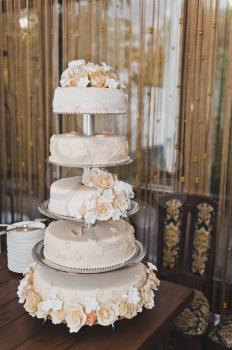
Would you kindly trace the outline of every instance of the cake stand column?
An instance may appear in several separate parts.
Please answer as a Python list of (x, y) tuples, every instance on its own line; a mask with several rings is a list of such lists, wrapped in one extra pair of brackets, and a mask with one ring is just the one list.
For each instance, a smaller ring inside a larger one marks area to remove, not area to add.
[(83, 134), (86, 136), (92, 136), (94, 133), (94, 115), (92, 114), (84, 114), (83, 117)]
[[(84, 114), (83, 117), (83, 134), (86, 136), (92, 136), (94, 133), (94, 115), (92, 114)], [(85, 222), (83, 227), (89, 229), (94, 226), (93, 225)], [(89, 170), (89, 168), (84, 168), (84, 173), (87, 170)]]

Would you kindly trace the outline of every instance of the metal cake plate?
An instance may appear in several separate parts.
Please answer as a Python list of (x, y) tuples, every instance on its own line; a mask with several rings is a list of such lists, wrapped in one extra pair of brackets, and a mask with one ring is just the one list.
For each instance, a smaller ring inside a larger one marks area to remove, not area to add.
[[(77, 219), (74, 217), (57, 214), (49, 210), (49, 200), (47, 200), (43, 202), (38, 209), (40, 213), (50, 218), (57, 220), (68, 220), (78, 222), (83, 222), (84, 224), (84, 220), (82, 219)], [(127, 216), (130, 216), (136, 213), (139, 209), (139, 205), (136, 201), (132, 200), (129, 202), (131, 203), (131, 207), (127, 212)]]
[(52, 165), (63, 167), (80, 168), (92, 168), (97, 167), (101, 168), (110, 167), (123, 166), (131, 164), (133, 161), (133, 159), (129, 157), (124, 161), (112, 163), (81, 163), (65, 164), (48, 160), (48, 163)]
[(44, 253), (44, 241), (38, 242), (34, 247), (32, 251), (32, 256), (35, 262), (42, 267), (54, 270), (62, 273), (75, 275), (78, 274), (93, 274), (111, 272), (120, 269), (132, 266), (143, 260), (146, 254), (146, 251), (142, 243), (136, 240), (136, 250), (134, 255), (130, 259), (123, 263), (108, 267), (102, 268), (85, 269), (71, 268), (56, 264), (52, 262), (45, 258)]

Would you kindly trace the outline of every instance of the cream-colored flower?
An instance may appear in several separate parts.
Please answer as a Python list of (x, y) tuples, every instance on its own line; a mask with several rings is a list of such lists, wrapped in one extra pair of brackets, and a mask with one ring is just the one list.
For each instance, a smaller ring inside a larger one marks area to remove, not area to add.
[(141, 288), (141, 298), (145, 308), (150, 309), (154, 307), (154, 293), (150, 287), (146, 285), (145, 286)]
[(32, 316), (35, 316), (38, 306), (38, 305), (42, 300), (42, 299), (39, 294), (32, 290), (29, 290), (27, 293), (26, 297), (26, 301), (24, 305), (25, 310)]
[(73, 332), (78, 332), (81, 327), (85, 324), (86, 320), (86, 315), (82, 306), (83, 305), (77, 304), (70, 304), (65, 307), (65, 314), (66, 312), (65, 318), (67, 325), (71, 334)]
[(27, 292), (29, 287), (28, 280), (25, 276), (20, 282), (18, 287), (17, 294), (19, 298), (19, 303), (24, 303), (26, 299)]
[(58, 324), (62, 323), (65, 319), (65, 313), (64, 309), (59, 309), (61, 310), (52, 310), (50, 313), (50, 315), (52, 319), (52, 323), (54, 324)]
[(156, 275), (153, 271), (149, 271), (149, 273), (147, 279), (146, 284), (150, 286), (150, 288), (151, 288), (155, 290), (157, 290), (160, 284), (160, 280), (158, 279)]
[(116, 195), (113, 201), (113, 207), (117, 209), (119, 209), (123, 212), (126, 212), (127, 211), (129, 207), (129, 203), (126, 199), (125, 196), (121, 195), (117, 195), (117, 197)]
[(46, 320), (49, 314), (49, 311), (48, 310), (44, 308), (43, 302), (40, 302), (38, 305), (36, 313), (36, 317), (41, 319), (45, 319)]
[(112, 217), (113, 212), (113, 208), (111, 204), (112, 203), (107, 202), (101, 197), (99, 197), (98, 201), (97, 199), (96, 212), (96, 218), (101, 221), (108, 220)]
[(98, 188), (105, 189), (109, 189), (113, 187), (114, 183), (114, 178), (112, 174), (107, 172), (102, 171), (101, 173), (96, 176), (94, 176), (94, 182), (96, 187)]
[(121, 317), (125, 318), (130, 319), (136, 316), (137, 312), (137, 308), (136, 304), (130, 303), (129, 304), (128, 299), (123, 299), (120, 303), (119, 307), (119, 311), (120, 317)]
[(89, 76), (91, 83), (91, 85), (92, 87), (103, 88), (106, 82), (106, 75), (102, 72), (98, 71), (96, 72), (91, 72), (90, 71)]
[(36, 269), (37, 265), (36, 263), (32, 263), (32, 264), (28, 266), (26, 270), (24, 272), (24, 276), (28, 275), (26, 274), (30, 274), (34, 273), (35, 269)]
[[(69, 86), (72, 87), (78, 86), (81, 87), (86, 87), (88, 84), (89, 83), (88, 74), (87, 72), (80, 72), (78, 73), (71, 78), (69, 82)], [(79, 86), (79, 82), (81, 82), (84, 78), (84, 84), (83, 86)]]
[(103, 326), (107, 326), (112, 324), (118, 319), (119, 313), (119, 309), (117, 305), (112, 303), (110, 304), (101, 304), (100, 307), (99, 311), (97, 313), (97, 319), (99, 324)]

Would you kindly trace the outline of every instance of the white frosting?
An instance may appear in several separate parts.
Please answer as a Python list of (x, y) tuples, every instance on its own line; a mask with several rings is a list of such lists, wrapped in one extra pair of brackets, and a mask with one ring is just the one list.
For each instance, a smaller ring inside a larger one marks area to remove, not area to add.
[(123, 220), (114, 221), (99, 222), (93, 227), (89, 229), (81, 229), (81, 224), (68, 221), (62, 221), (52, 222), (47, 228), (45, 232), (45, 237), (44, 241), (45, 245), (44, 253), (46, 258), (57, 264), (73, 268), (103, 268), (119, 264), (124, 262), (133, 256), (135, 252), (135, 248), (134, 229), (130, 224)]
[(127, 293), (131, 286), (140, 288), (145, 284), (146, 276), (146, 268), (141, 262), (132, 267), (118, 270), (111, 272), (99, 274), (91, 274), (93, 275), (80, 274), (72, 275), (61, 273), (47, 269), (37, 268), (34, 274), (34, 287), (36, 292), (45, 300), (54, 295), (65, 301), (67, 304), (75, 301), (77, 303), (84, 303), (89, 298), (96, 297), (99, 303), (106, 303), (110, 302), (122, 294)]
[(97, 193), (96, 189), (92, 188), (82, 185), (81, 181), (81, 177), (76, 176), (76, 177), (63, 178), (53, 183), (50, 188), (50, 193), (49, 210), (54, 213), (62, 215), (67, 216), (75, 217), (79, 219), (79, 215), (84, 209), (86, 207), (90, 208), (92, 201), (94, 197)]
[(127, 95), (123, 89), (98, 88), (90, 87), (86, 88), (70, 87), (59, 87), (55, 89), (53, 104), (53, 113), (72, 114), (79, 114), (83, 113), (96, 114), (122, 114), (126, 113), (127, 109)]
[(52, 162), (64, 165), (85, 164), (108, 164), (119, 163), (128, 160), (128, 144), (125, 136), (109, 135), (111, 136), (106, 135), (86, 136), (76, 134), (75, 132), (70, 132), (72, 133), (53, 135), (50, 141), (50, 149), (51, 155), (48, 159)]

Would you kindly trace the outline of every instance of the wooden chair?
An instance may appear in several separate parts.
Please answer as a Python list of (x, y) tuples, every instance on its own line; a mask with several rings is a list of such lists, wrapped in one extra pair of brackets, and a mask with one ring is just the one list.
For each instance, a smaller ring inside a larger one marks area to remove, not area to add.
[(157, 264), (161, 278), (194, 288), (195, 292), (195, 296), (192, 302), (175, 321), (175, 330), (173, 340), (174, 348), (179, 350), (184, 349), (201, 349), (204, 341), (209, 322), (210, 308), (209, 306), (212, 299), (212, 282), (214, 267), (215, 253), (217, 210), (218, 206), (216, 201), (209, 197), (205, 196), (189, 194), (169, 194), (158, 197), (159, 223), (157, 258)]
[(224, 316), (222, 320), (215, 326), (211, 329), (208, 336), (207, 347), (208, 350), (223, 350), (232, 349), (232, 313), (228, 314), (228, 315)]

